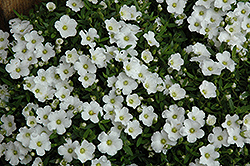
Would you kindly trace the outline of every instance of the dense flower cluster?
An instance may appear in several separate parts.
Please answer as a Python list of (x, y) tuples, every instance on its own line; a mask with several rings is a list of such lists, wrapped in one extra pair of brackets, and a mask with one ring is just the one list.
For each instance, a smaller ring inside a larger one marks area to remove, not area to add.
[[(19, 97), (11, 97), (15, 88), (11, 87), (11, 82), (6, 79), (1, 80), (6, 84), (0, 85), (0, 107), (4, 113), (1, 117), (0, 130), (0, 156), (12, 165), (25, 164), (35, 165), (48, 164), (47, 154), (56, 149), (58, 160), (50, 162), (62, 165), (79, 165), (83, 163), (94, 166), (107, 165), (120, 165), (135, 166), (144, 163), (150, 164), (140, 154), (146, 150), (149, 158), (154, 157), (160, 153), (165, 156), (173, 154), (177, 159), (174, 148), (182, 145), (193, 157), (182, 156), (186, 165), (205, 165), (212, 166), (226, 163), (221, 159), (223, 148), (233, 147), (242, 149), (250, 143), (250, 121), (249, 104), (243, 100), (249, 96), (249, 88), (234, 90), (242, 77), (239, 73), (240, 64), (247, 60), (250, 25), (250, 3), (233, 0), (199, 0), (194, 3), (190, 3), (186, 0), (156, 0), (152, 5), (158, 5), (156, 9), (158, 15), (148, 13), (151, 9), (151, 3), (146, 1), (132, 1), (128, 4), (116, 1), (77, 0), (58, 1), (58, 4), (47, 2), (41, 10), (55, 18), (50, 23), (40, 22), (43, 26), (39, 27), (38, 21), (43, 17), (38, 14), (34, 21), (17, 18), (10, 20), (10, 31), (14, 39), (10, 44), (8, 39), (9, 33), (0, 30), (0, 61), (8, 74), (13, 81), (20, 81), (18, 88), (33, 99), (23, 95), (26, 102), (20, 101), (19, 113), (24, 119), (17, 119), (8, 104)], [(178, 31), (186, 24), (189, 31), (196, 32), (205, 36), (204, 43), (196, 39), (193, 43), (174, 36), (168, 44), (166, 28), (173, 27)], [(164, 5), (174, 23), (169, 23), (166, 18), (160, 17)], [(98, 16), (95, 23), (90, 16), (84, 21), (87, 14), (91, 14), (91, 8)], [(231, 95), (237, 96), (240, 100), (236, 110)], [(193, 10), (189, 16), (185, 8), (191, 4)], [(237, 77), (234, 83), (223, 76)], [(172, 164), (170, 160), (179, 161), (172, 158), (163, 160), (168, 164)], [(104, 15), (106, 9), (114, 10), (110, 14)], [(195, 150), (190, 149), (189, 145), (196, 145)], [(129, 160), (124, 159), (124, 155), (131, 156)], [(158, 163), (164, 159), (153, 161)], [(224, 109), (231, 109), (223, 113)], [(221, 110), (221, 114), (216, 113)]]

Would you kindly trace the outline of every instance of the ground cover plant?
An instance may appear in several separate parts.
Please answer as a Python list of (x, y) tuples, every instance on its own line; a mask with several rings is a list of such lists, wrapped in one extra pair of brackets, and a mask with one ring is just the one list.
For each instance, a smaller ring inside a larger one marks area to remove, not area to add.
[(178, 0), (138, 0), (127, 0), (123, 1), (111, 0), (54, 0), (45, 1), (38, 5), (26, 16), (16, 12), (17, 18), (9, 21), (10, 32), (0, 31), (0, 162), (4, 165), (87, 165), (95, 166), (108, 165), (136, 166), (145, 165), (149, 166), (178, 165), (249, 165), (250, 121), (250, 106), (249, 102), (250, 76), (249, 47), (250, 35), (250, 3), (246, 0), (200, 0), (196, 1)]

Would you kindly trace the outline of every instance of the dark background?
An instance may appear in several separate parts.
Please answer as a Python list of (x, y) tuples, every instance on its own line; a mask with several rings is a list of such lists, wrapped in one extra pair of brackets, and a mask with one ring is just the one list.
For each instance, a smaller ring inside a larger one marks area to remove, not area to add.
[(17, 17), (13, 11), (13, 9), (17, 11), (18, 13), (26, 15), (28, 14), (30, 9), (34, 7), (35, 4), (37, 4), (43, 0), (0, 0), (0, 29), (2, 29), (4, 31), (9, 31), (9, 27), (8, 23), (9, 19), (15, 18)]

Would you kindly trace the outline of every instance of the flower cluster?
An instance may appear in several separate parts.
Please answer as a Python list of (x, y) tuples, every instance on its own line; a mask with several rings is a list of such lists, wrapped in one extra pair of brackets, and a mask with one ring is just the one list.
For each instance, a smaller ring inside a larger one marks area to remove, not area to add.
[[(13, 38), (9, 44), (9, 33), (0, 30), (0, 71), (4, 74), (0, 81), (0, 160), (13, 165), (23, 164), (32, 165), (96, 165), (124, 165), (128, 166), (169, 164), (178, 165), (213, 165), (248, 164), (248, 148), (250, 141), (249, 84), (250, 64), (247, 60), (249, 46), (248, 42), (250, 29), (249, 21), (250, 7), (249, 2), (239, 2), (235, 0), (198, 0), (193, 2), (185, 0), (171, 0), (151, 2), (144, 0), (135, 1), (97, 0), (66, 0), (47, 2), (36, 8), (37, 12), (30, 12), (30, 17), (21, 15), (9, 21), (11, 34)], [(224, 155), (233, 157), (225, 159)]]

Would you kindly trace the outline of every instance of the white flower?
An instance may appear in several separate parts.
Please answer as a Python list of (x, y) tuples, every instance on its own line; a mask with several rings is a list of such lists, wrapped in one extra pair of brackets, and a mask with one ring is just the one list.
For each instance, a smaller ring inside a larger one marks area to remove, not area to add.
[(222, 52), (224, 53), (217, 53), (216, 55), (216, 59), (225, 67), (232, 72), (236, 69), (235, 68), (236, 63), (229, 57), (231, 56), (229, 52), (227, 51)]
[(220, 125), (224, 128), (228, 129), (232, 128), (235, 129), (240, 127), (240, 125), (236, 122), (239, 120), (239, 116), (236, 114), (235, 114), (232, 116), (231, 117), (228, 113), (225, 118), (225, 122), (224, 122)]
[(82, 29), (80, 32), (81, 33), (79, 33), (82, 39), (81, 41), (81, 45), (88, 45), (92, 48), (93, 48), (97, 45), (96, 44), (94, 40), (95, 38), (99, 38), (99, 34), (98, 36), (97, 31), (95, 28), (90, 28), (87, 32), (85, 29), (85, 33)]
[(159, 131), (154, 132), (151, 138), (151, 146), (153, 150), (157, 153), (159, 153), (163, 151), (165, 154), (166, 152), (166, 151), (168, 147), (168, 145), (172, 145), (173, 146), (177, 144), (177, 142), (176, 141), (172, 141), (168, 138), (168, 134), (163, 130), (162, 129), (160, 133)]
[(107, 58), (105, 53), (105, 49), (100, 47), (98, 47), (94, 50), (95, 49), (90, 49), (89, 51), (91, 55), (91, 62), (97, 65), (98, 68), (102, 68), (107, 66)]
[(169, 89), (170, 96), (175, 100), (179, 100), (185, 98), (186, 93), (185, 89), (181, 88), (179, 84), (176, 83), (172, 85)]
[(168, 65), (174, 69), (178, 71), (180, 71), (181, 67), (184, 63), (184, 61), (179, 53), (175, 53), (177, 54), (172, 54), (170, 58), (168, 60)]
[(102, 153), (107, 153), (109, 155), (114, 156), (117, 152), (118, 151), (121, 149), (122, 149), (123, 143), (121, 139), (119, 138), (119, 134), (113, 131), (112, 131), (108, 134), (107, 135), (104, 131), (99, 134), (97, 139), (101, 142), (98, 146), (97, 145), (99, 151)]
[(218, 8), (222, 8), (222, 12), (223, 10), (224, 12), (230, 10), (231, 8), (231, 4), (236, 2), (236, 0), (215, 0), (214, 2), (214, 6)]
[(211, 126), (213, 126), (216, 122), (216, 117), (214, 115), (210, 115), (210, 113), (207, 117), (206, 123)]
[(129, 112), (128, 108), (124, 107), (120, 109), (116, 109), (114, 110), (116, 115), (115, 116), (115, 117), (114, 121), (116, 122), (120, 122), (124, 125), (126, 126), (128, 124), (129, 120), (133, 118), (133, 117)]
[(132, 120), (134, 121), (129, 121), (127, 124), (127, 126), (125, 130), (123, 131), (129, 135), (131, 135), (134, 140), (138, 135), (142, 133), (142, 130), (140, 124), (138, 120)]
[(82, 76), (78, 77), (78, 79), (82, 84), (83, 87), (86, 88), (90, 86), (94, 83), (96, 78), (96, 74), (88, 73), (84, 74), (86, 75), (80, 75)]
[(158, 47), (161, 45), (156, 41), (156, 39), (154, 38), (155, 34), (155, 33), (151, 31), (148, 31), (148, 33), (145, 33), (143, 36), (147, 41), (150, 46), (156, 45), (154, 46)]
[(121, 89), (124, 95), (126, 95), (131, 94), (132, 90), (135, 90), (138, 86), (137, 82), (134, 80), (130, 78), (123, 72), (122, 72), (118, 75), (117, 79), (118, 79), (116, 83), (115, 84), (116, 88), (117, 88)]
[(62, 80), (66, 80), (73, 75), (75, 71), (71, 65), (67, 63), (60, 63), (60, 64), (58, 67), (57, 65), (56, 74), (57, 72)]
[(84, 2), (81, 0), (69, 0), (66, 2), (66, 6), (67, 6), (73, 10), (75, 12), (81, 11), (79, 10), (84, 6)]
[(96, 66), (91, 62), (90, 58), (85, 55), (81, 55), (79, 58), (79, 60), (74, 63), (74, 69), (77, 70), (78, 74), (81, 75), (85, 75), (87, 72), (92, 73), (96, 73)]
[(216, 89), (217, 89), (215, 85), (211, 82), (209, 82), (205, 80), (204, 79), (202, 83), (199, 87), (200, 91), (205, 98), (212, 98), (216, 97)]
[(69, 128), (71, 126), (72, 120), (67, 117), (67, 113), (63, 110), (58, 110), (60, 111), (51, 112), (48, 117), (49, 121), (50, 121), (47, 125), (48, 129), (51, 131), (55, 129), (56, 129), (57, 133), (61, 135), (65, 133), (66, 131), (65, 127), (66, 128)]
[(43, 164), (42, 159), (40, 157), (36, 157), (34, 161), (33, 162), (32, 166), (42, 166)]
[(9, 115), (7, 116), (4, 114), (3, 116), (2, 114), (1, 121), (3, 124), (2, 123), (1, 128), (5, 130), (6, 132), (6, 136), (10, 136), (12, 133), (12, 132), (16, 130), (16, 123), (14, 121), (14, 117), (13, 115)]
[(205, 119), (205, 115), (204, 111), (200, 110), (198, 107), (194, 106), (192, 108), (192, 112), (190, 112), (187, 114), (188, 118), (198, 122), (201, 126), (204, 126), (205, 122), (204, 117)]
[(125, 48), (126, 46), (131, 45), (132, 48), (136, 47), (137, 41), (138, 39), (132, 31), (127, 27), (124, 28), (119, 32), (115, 35), (115, 39), (117, 40), (117, 46), (121, 48)]
[(120, 26), (121, 28), (121, 24), (118, 22), (112, 17), (110, 20), (106, 20), (104, 21), (106, 26), (106, 29), (111, 32), (114, 33), (118, 33), (119, 31)]
[(148, 63), (152, 61), (153, 59), (152, 53), (147, 49), (148, 50), (144, 50), (141, 54), (141, 57), (144, 62)]
[(151, 106), (146, 107), (148, 106), (142, 106), (142, 112), (139, 116), (139, 120), (143, 122), (143, 124), (149, 127), (153, 124), (153, 120), (157, 120), (158, 116), (155, 112), (154, 114), (154, 108)]
[(48, 2), (46, 5), (46, 8), (49, 9), (47, 10), (51, 12), (55, 10), (56, 9), (56, 5), (52, 2)]
[(29, 50), (33, 50), (36, 46), (40, 44), (44, 41), (44, 37), (37, 34), (39, 33), (35, 30), (31, 31), (31, 32), (24, 35), (25, 40), (29, 43), (26, 44), (27, 49)]
[(171, 122), (166, 122), (164, 126), (163, 125), (163, 130), (168, 133), (168, 136), (171, 141), (176, 141), (183, 136), (180, 133), (180, 128), (183, 127), (181, 122), (175, 121), (169, 121)]
[(221, 69), (222, 71), (223, 67), (219, 62), (214, 62), (213, 60), (209, 59), (207, 60), (202, 61), (201, 66), (200, 64), (202, 71), (203, 75), (206, 76), (211, 76), (212, 74), (219, 75), (221, 74)]
[(223, 132), (221, 127), (214, 127), (213, 130), (213, 135), (211, 132), (208, 136), (208, 141), (214, 145), (216, 149), (217, 148), (221, 148), (222, 144), (223, 145), (227, 147), (229, 146), (227, 139), (228, 141), (228, 134), (226, 130), (223, 130)]
[(245, 140), (241, 135), (241, 129), (239, 128), (228, 128), (227, 131), (229, 136), (228, 137), (228, 143), (231, 144), (236, 144), (237, 146), (238, 147), (243, 148), (243, 147), (245, 144), (244, 140)]
[(126, 21), (126, 20), (130, 20), (131, 18), (130, 8), (126, 5), (123, 5), (120, 10), (119, 12), (122, 19)]
[(47, 105), (43, 108), (38, 108), (36, 111), (37, 116), (36, 119), (37, 122), (44, 125), (45, 127), (49, 122), (49, 121), (48, 117), (51, 112), (52, 109), (51, 108), (49, 105)]
[(56, 21), (54, 27), (55, 25), (55, 27), (62, 37), (63, 38), (72, 37), (70, 36), (75, 36), (77, 32), (75, 28), (76, 28), (77, 24), (77, 22), (73, 19), (72, 19), (67, 15), (63, 15), (60, 19), (60, 21)]
[(99, 163), (99, 166), (111, 166), (111, 162), (107, 159), (107, 157), (103, 155), (103, 157), (102, 155), (99, 159), (95, 159), (93, 160), (92, 158), (91, 162), (91, 166), (98, 166)]
[(27, 126), (32, 127), (32, 128), (36, 126), (37, 124), (36, 117), (34, 116), (29, 116), (26, 118), (26, 122)]
[(74, 151), (75, 151), (76, 155), (77, 153), (77, 158), (83, 163), (84, 163), (88, 160), (90, 160), (94, 158), (94, 154), (93, 154), (96, 148), (94, 144), (93, 143), (89, 143), (88, 141), (84, 139), (80, 146), (77, 146)]
[(22, 76), (27, 76), (29, 74), (30, 70), (28, 68), (29, 66), (26, 62), (22, 61), (22, 63), (19, 59), (15, 58), (16, 59), (11, 59), (10, 63), (6, 65), (5, 69), (6, 69), (7, 72), (9, 72), (12, 79), (17, 79), (21, 77)]
[(73, 158), (77, 159), (77, 154), (75, 152), (76, 147), (79, 147), (80, 146), (78, 141), (71, 142), (73, 141), (69, 138), (67, 140), (66, 138), (66, 143), (65, 143), (59, 147), (58, 148), (58, 153), (61, 155), (63, 155), (63, 157), (67, 162), (71, 162), (73, 159)]
[(45, 133), (40, 133), (42, 134), (32, 134), (31, 137), (29, 148), (37, 150), (36, 151), (37, 155), (42, 156), (45, 154), (45, 150), (48, 151), (51, 149), (51, 142), (49, 140), (49, 135)]
[(133, 95), (128, 95), (126, 98), (126, 102), (128, 106), (132, 107), (134, 109), (141, 104), (141, 100), (140, 100), (138, 95), (136, 94), (131, 94)]
[(83, 103), (83, 112), (81, 113), (81, 117), (85, 120), (91, 119), (90, 120), (94, 123), (98, 123), (99, 121), (98, 115), (100, 112), (101, 117), (103, 115), (102, 108), (103, 107), (100, 107), (99, 103), (96, 102), (96, 101), (92, 101), (89, 103), (87, 102)]
[(194, 143), (197, 139), (198, 138), (202, 138), (205, 134), (205, 133), (201, 128), (200, 130), (201, 126), (198, 122), (188, 119), (187, 118), (184, 122), (184, 128), (183, 126), (180, 130), (181, 135), (183, 136), (187, 136), (187, 141), (191, 143)]
[(78, 60), (79, 56), (79, 54), (78, 54), (76, 49), (74, 47), (72, 50), (68, 50), (65, 52), (66, 56), (66, 62), (68, 63), (72, 63), (73, 64)]
[(102, 99), (106, 104), (104, 105), (108, 105), (111, 106), (115, 108), (120, 108), (122, 107), (122, 103), (124, 99), (123, 98), (122, 96), (118, 96), (115, 94), (115, 90), (111, 90), (109, 93), (109, 95), (104, 95)]
[(27, 149), (22, 146), (20, 142), (16, 141), (14, 143), (10, 141), (6, 146), (5, 155), (5, 159), (7, 162), (8, 160), (11, 165), (16, 165), (20, 162), (18, 161), (21, 160), (27, 155), (28, 151)]
[(182, 123), (184, 121), (185, 117), (184, 118), (185, 111), (183, 107), (179, 107), (175, 104), (171, 105), (170, 104), (169, 110), (165, 110), (162, 112), (162, 116), (163, 118), (167, 118), (168, 121), (176, 121), (180, 123)]
[(184, 11), (185, 6), (187, 1), (185, 0), (166, 0), (166, 2), (168, 5), (167, 9), (169, 13), (171, 13), (182, 14)]
[(215, 147), (212, 145), (210, 144), (206, 146), (201, 146), (203, 147), (199, 148), (200, 154), (201, 152), (200, 163), (203, 164), (204, 164), (208, 166), (218, 166), (221, 164), (217, 161), (214, 160), (220, 156), (220, 154), (219, 153), (215, 151)]
[(65, 100), (66, 98), (70, 96), (70, 92), (72, 92), (68, 89), (65, 89), (65, 87), (61, 87), (60, 89), (56, 91), (55, 96), (61, 101)]
[(24, 147), (28, 147), (30, 143), (31, 137), (32, 132), (33, 134), (34, 128), (28, 128), (25, 126), (20, 128), (19, 129), (19, 133), (16, 138), (17, 140), (21, 142)]

